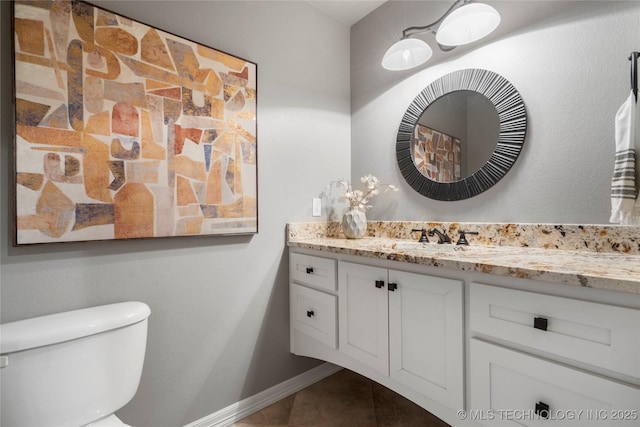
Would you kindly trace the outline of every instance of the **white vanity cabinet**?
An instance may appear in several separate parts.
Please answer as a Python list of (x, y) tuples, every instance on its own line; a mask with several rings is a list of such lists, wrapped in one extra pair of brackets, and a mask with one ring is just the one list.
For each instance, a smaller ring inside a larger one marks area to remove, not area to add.
[(487, 425), (519, 425), (532, 426), (551, 421), (565, 425), (581, 425), (591, 423), (599, 425), (640, 425), (640, 310), (531, 292), (472, 283), (470, 289), (470, 359), (471, 409), (485, 412), (483, 423)]
[(317, 358), (353, 370), (403, 395), (453, 426), (525, 426), (640, 425), (640, 298), (638, 294), (590, 289), (510, 276), (444, 268), (434, 265), (418, 265), (393, 259), (376, 259), (359, 254), (296, 248), (290, 252), (291, 350), (295, 354)]
[[(451, 409), (462, 408), (464, 399), (463, 304), (463, 281), (455, 280), (342, 261), (337, 261), (337, 291), (331, 279), (334, 275), (333, 260), (292, 252), (290, 262), (291, 281), (290, 286), (292, 335), (301, 333), (330, 348), (336, 348), (336, 342), (333, 310), (338, 306), (337, 325), (337, 351), (358, 366), (365, 367)], [(327, 348), (317, 357), (332, 356)], [(296, 345), (292, 337), (292, 348)]]
[(370, 367), (451, 408), (463, 408), (463, 311), (462, 296), (463, 282), (455, 280), (341, 261), (338, 266), (339, 312), (339, 348), (341, 352)]

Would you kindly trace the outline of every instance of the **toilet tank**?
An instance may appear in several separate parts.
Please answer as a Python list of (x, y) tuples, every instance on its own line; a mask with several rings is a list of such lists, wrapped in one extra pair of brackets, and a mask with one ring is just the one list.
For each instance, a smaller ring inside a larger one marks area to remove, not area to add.
[(49, 315), (0, 325), (0, 426), (5, 427), (62, 426), (67, 427), (83, 425), (112, 414), (131, 400), (139, 385), (145, 355), (149, 306), (140, 302), (124, 302)]

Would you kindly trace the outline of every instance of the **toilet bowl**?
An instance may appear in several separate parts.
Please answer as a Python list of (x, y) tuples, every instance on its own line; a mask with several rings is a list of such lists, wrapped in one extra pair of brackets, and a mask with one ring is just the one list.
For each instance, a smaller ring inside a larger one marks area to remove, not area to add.
[(5, 427), (78, 427), (82, 426), (103, 427), (127, 426), (113, 414), (132, 399), (138, 387), (142, 371), (146, 346), (147, 326), (150, 309), (146, 304), (138, 302), (125, 302), (71, 311), (7, 323), (0, 325), (0, 426)]

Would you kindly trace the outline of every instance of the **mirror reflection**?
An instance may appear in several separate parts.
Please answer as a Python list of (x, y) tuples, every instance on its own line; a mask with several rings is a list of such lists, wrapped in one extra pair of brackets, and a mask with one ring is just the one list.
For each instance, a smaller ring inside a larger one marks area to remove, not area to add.
[(460, 90), (445, 94), (429, 105), (419, 118), (414, 130), (411, 154), (415, 166), (422, 175), (431, 180), (442, 183), (455, 182), (468, 177), (480, 169), (489, 159), (496, 148), (499, 132), (499, 119), (495, 106), (487, 97), (480, 93), (468, 90)]

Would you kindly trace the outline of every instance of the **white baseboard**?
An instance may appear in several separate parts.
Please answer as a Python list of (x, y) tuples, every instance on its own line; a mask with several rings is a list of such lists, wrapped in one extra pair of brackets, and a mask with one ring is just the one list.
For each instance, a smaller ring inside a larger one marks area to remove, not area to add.
[(329, 363), (325, 363), (319, 366), (274, 386), (257, 394), (240, 401), (185, 426), (183, 427), (228, 427), (237, 421), (262, 409), (340, 370), (344, 368)]

